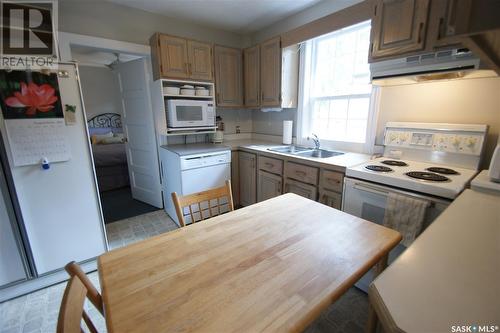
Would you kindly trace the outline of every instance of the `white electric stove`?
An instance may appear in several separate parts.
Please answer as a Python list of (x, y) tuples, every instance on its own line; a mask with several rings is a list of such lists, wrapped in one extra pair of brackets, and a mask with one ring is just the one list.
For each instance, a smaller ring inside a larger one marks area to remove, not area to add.
[(403, 189), (444, 198), (453, 199), (464, 190), (467, 185), (476, 174), (476, 170), (457, 167), (426, 162), (412, 161), (403, 159), (397, 160), (386, 157), (381, 157), (360, 165), (347, 169), (346, 176)]
[[(391, 192), (428, 201), (429, 205), (423, 223), (424, 229), (466, 188), (477, 173), (482, 156), (488, 125), (474, 125), (389, 122), (386, 126), (384, 140), (384, 156), (356, 166), (347, 168), (344, 180), (344, 188), (342, 210), (351, 214), (379, 224), (383, 224), (387, 198)], [(371, 279), (370, 272), (355, 285), (366, 291)], [(406, 249), (402, 244), (390, 252), (389, 263)]]

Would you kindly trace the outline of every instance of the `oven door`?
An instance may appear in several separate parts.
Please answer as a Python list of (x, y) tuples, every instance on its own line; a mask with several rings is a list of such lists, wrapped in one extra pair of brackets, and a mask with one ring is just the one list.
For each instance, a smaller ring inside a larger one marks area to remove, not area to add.
[(167, 107), (169, 128), (183, 128), (198, 127), (209, 126), (208, 115), (208, 103), (203, 101), (170, 100)]
[[(342, 210), (345, 212), (372, 222), (383, 225), (387, 197), (388, 193), (392, 192), (428, 200), (431, 204), (426, 213), (424, 224), (424, 229), (449, 205), (449, 201), (428, 196), (418, 194), (372, 183), (351, 178), (344, 177), (344, 189)], [(357, 282), (356, 286), (366, 292), (370, 283), (373, 279), (373, 274), (371, 270)], [(400, 244), (389, 253), (389, 264), (393, 262), (407, 247)]]

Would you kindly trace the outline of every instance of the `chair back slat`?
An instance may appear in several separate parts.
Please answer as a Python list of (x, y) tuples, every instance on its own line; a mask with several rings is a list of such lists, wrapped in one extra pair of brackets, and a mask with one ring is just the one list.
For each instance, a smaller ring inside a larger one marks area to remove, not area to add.
[[(233, 211), (234, 207), (231, 189), (231, 184), (229, 180), (227, 180), (224, 186), (217, 188), (205, 191), (184, 196), (180, 196), (173, 192), (172, 197), (180, 225), (185, 226), (186, 222), (185, 217), (189, 216), (192, 223), (198, 222), (213, 217), (222, 213), (221, 208), (223, 205), (227, 205), (227, 211)], [(217, 201), (217, 214), (215, 214), (215, 206), (212, 206), (212, 201)], [(207, 202), (208, 208), (206, 209), (202, 209), (202, 203)], [(227, 203), (222, 203), (220, 198), (227, 198)], [(197, 213), (201, 216), (199, 220), (195, 219), (195, 213)], [(207, 218), (203, 216), (204, 211), (208, 211)], [(187, 208), (189, 212), (185, 214), (183, 210)], [(195, 210), (198, 209), (198, 211), (193, 212), (193, 204)]]
[(57, 327), (57, 333), (78, 333), (82, 331), (81, 324), (82, 318), (84, 311), (83, 309), (85, 300), (87, 296), (87, 290), (85, 286), (79, 278), (73, 275), (70, 279), (64, 293), (61, 305)]

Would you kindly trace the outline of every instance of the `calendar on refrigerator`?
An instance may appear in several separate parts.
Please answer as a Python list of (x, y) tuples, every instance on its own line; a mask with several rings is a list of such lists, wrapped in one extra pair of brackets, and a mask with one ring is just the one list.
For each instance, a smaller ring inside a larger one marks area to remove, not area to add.
[(49, 118), (45, 119), (6, 119), (5, 121), (8, 140), (14, 165), (17, 166), (40, 164), (44, 158), (51, 162), (55, 162), (68, 161), (71, 157), (70, 149), (66, 133), (66, 126), (63, 118)]

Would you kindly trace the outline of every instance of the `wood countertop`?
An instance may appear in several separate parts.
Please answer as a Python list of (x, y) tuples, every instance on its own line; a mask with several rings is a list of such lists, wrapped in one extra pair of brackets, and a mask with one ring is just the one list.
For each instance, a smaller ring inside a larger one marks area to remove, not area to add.
[(98, 264), (108, 332), (257, 332), (266, 331), (295, 332), (303, 330), (327, 307), (347, 290), (367, 271), (400, 242), (401, 235), (397, 232), (290, 193), (268, 200), (107, 253), (99, 257)]
[[(387, 332), (452, 332), (452, 325), (479, 326), (492, 326), (498, 329), (482, 332), (497, 332), (500, 325), (500, 196), (466, 190), (429, 226), (405, 252), (374, 281), (370, 288), (370, 299)], [(481, 332), (478, 328), (470, 332)]]

